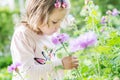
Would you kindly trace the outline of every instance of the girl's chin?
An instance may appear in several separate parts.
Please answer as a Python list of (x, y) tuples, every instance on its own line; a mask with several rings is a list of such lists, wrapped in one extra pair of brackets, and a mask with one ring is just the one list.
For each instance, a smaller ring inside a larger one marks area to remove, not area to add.
[(54, 32), (45, 34), (46, 35), (51, 35), (55, 33), (56, 32)]
[(57, 32), (56, 30), (52, 32), (49, 34), (51, 35)]
[(43, 33), (46, 35), (51, 35), (57, 32), (57, 30), (53, 31), (49, 33)]

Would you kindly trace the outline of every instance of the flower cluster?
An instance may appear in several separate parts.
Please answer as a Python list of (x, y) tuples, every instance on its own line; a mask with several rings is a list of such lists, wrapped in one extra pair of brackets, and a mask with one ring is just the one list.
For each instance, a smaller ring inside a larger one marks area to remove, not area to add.
[[(97, 37), (95, 33), (91, 31), (87, 32), (85, 34), (81, 34), (80, 36), (75, 39), (74, 38), (71, 42), (70, 40), (69, 46), (70, 52), (75, 52), (79, 50), (84, 49), (88, 47), (96, 44), (97, 42)], [(69, 36), (67, 34), (63, 33), (64, 34), (60, 34), (55, 37), (52, 38), (52, 42), (56, 45), (58, 44), (62, 44), (69, 39)], [(64, 46), (63, 45), (63, 47), (64, 47)]]
[(60, 8), (61, 6), (61, 2), (58, 1), (54, 4), (55, 8)]
[(106, 14), (114, 16), (118, 16), (120, 13), (116, 8), (111, 11), (109, 9), (106, 13)]
[[(109, 10), (106, 12), (107, 15), (118, 16), (120, 13), (116, 8), (112, 10), (113, 11)], [(101, 24), (105, 24), (110, 21), (108, 16), (103, 16), (101, 19)]]
[(61, 2), (58, 0), (56, 0), (56, 3), (54, 4), (55, 8), (61, 8), (59, 7), (66, 8), (67, 7), (67, 3), (65, 1), (61, 1)]
[[(56, 35), (56, 37), (54, 37), (53, 36), (52, 41), (55, 45), (60, 44), (61, 44), (67, 54), (70, 56), (73, 55), (70, 53), (75, 52), (79, 50), (84, 49), (90, 46), (95, 45), (97, 41), (97, 37), (95, 33), (91, 31), (89, 32), (88, 32), (79, 36), (79, 37), (70, 42), (69, 48), (70, 46), (70, 51), (69, 53), (65, 44), (64, 46), (64, 42), (66, 42), (69, 38), (69, 36), (68, 35), (64, 33)], [(76, 72), (77, 71), (79, 76), (81, 76), (78, 70), (76, 68)]]

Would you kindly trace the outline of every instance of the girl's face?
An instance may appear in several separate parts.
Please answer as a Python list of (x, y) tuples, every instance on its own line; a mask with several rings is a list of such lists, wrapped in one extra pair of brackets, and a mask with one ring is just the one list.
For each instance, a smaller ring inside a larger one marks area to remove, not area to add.
[(48, 35), (50, 35), (56, 32), (57, 32), (57, 31), (60, 27), (61, 22), (62, 22), (65, 17), (67, 13), (67, 10), (65, 9), (57, 8), (53, 10), (49, 17), (48, 21), (49, 22), (41, 27), (40, 26), (40, 30), (41, 30), (43, 34)]

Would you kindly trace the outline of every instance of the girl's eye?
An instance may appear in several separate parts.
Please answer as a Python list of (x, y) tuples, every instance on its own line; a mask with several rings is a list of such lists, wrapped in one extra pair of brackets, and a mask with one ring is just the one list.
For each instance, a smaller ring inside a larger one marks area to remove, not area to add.
[(57, 22), (56, 21), (52, 21), (53, 24), (57, 24)]

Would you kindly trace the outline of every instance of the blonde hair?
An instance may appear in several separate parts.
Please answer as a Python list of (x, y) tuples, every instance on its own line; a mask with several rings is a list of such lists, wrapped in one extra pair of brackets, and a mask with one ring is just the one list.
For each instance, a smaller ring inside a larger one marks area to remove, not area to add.
[[(41, 33), (40, 29), (38, 28), (45, 23), (47, 23), (49, 14), (55, 9), (54, 3), (55, 5), (56, 0), (27, 0), (26, 3), (26, 12), (25, 16), (22, 21), (22, 23), (26, 23), (29, 28), (30, 28), (36, 32), (39, 33)], [(64, 0), (67, 4), (67, 8), (62, 8), (65, 9), (70, 9), (70, 1), (68, 0)]]

